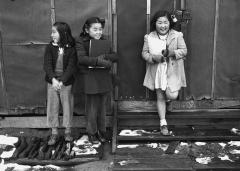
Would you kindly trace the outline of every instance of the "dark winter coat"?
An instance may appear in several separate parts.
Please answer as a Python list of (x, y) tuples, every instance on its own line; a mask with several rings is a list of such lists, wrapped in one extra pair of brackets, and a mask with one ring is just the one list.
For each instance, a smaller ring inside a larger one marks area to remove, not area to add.
[(58, 56), (58, 52), (59, 48), (51, 43), (49, 43), (46, 47), (45, 51), (44, 60), (44, 70), (46, 73), (45, 79), (48, 83), (52, 84), (52, 79), (55, 78), (59, 80), (60, 81), (62, 81), (65, 86), (73, 84), (74, 80), (74, 73), (76, 72), (77, 68), (77, 55), (75, 47), (66, 47), (64, 48), (63, 63), (63, 73), (61, 77), (59, 79), (57, 76), (55, 72), (56, 63)]
[[(78, 58), (78, 73), (77, 78), (81, 77), (81, 78), (78, 82), (78, 86), (80, 86), (80, 81), (82, 85), (83, 92), (87, 94), (93, 94), (104, 93), (108, 92), (112, 90), (112, 79), (111, 68), (89, 68), (89, 66), (96, 66), (97, 62), (97, 58), (95, 57), (89, 57), (89, 48), (90, 38), (88, 37), (79, 37), (76, 41), (76, 46)], [(107, 54), (105, 58), (113, 62), (116, 62), (118, 58), (117, 55), (112, 53), (113, 54)], [(75, 90), (80, 88), (78, 88), (75, 88)]]

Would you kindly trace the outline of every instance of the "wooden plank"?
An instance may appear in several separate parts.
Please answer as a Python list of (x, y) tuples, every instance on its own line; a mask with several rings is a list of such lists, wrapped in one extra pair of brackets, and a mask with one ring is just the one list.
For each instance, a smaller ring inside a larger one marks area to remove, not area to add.
[[(220, 118), (211, 119), (201, 118), (195, 118), (197, 119), (191, 118), (192, 119), (186, 118), (167, 118), (168, 125), (179, 126), (189, 125), (200, 126), (208, 125), (209, 126), (219, 126), (219, 125), (231, 127), (239, 127), (240, 123), (240, 119), (232, 119), (226, 118), (228, 119)], [(150, 119), (142, 118), (124, 119), (119, 120), (118, 123), (119, 127), (124, 128), (124, 127), (128, 128), (133, 127), (143, 128), (148, 127), (159, 127), (159, 118), (155, 117), (156, 118), (148, 118)]]
[[(11, 128), (9, 127), (16, 128), (48, 128), (47, 123), (47, 118), (43, 116), (35, 116), (33, 117), (1, 117), (0, 122), (0, 128)], [(84, 116), (74, 116), (73, 119), (73, 127), (80, 128), (84, 128), (86, 125), (86, 117)], [(107, 128), (112, 126), (112, 116), (107, 116), (106, 119)], [(60, 116), (60, 123), (62, 123), (62, 116)]]
[[(180, 171), (184, 170), (192, 170), (192, 162), (190, 158), (186, 156), (184, 158), (182, 157), (170, 157), (170, 155), (159, 155), (151, 158), (145, 157), (146, 155), (141, 154), (140, 153), (138, 157), (126, 158), (119, 158), (118, 156), (114, 158), (114, 166), (113, 170), (160, 170), (165, 170), (169, 171), (172, 170), (176, 171), (176, 170)], [(125, 164), (121, 165), (120, 163), (122, 162), (125, 161)]]
[(149, 141), (153, 142), (166, 141), (239, 141), (240, 139), (240, 137), (238, 136), (198, 136), (194, 135), (190, 136), (156, 136), (150, 135), (148, 136), (118, 136), (117, 138), (119, 142), (123, 142), (121, 141), (128, 142), (132, 142)]
[[(190, 111), (188, 112), (199, 111), (207, 111), (216, 109), (216, 110), (224, 108), (227, 108), (240, 105), (240, 100), (202, 100), (196, 101), (192, 100), (189, 100), (185, 101), (172, 101), (168, 106), (168, 110), (173, 112)], [(119, 101), (118, 103), (118, 107), (120, 112), (157, 112), (156, 103), (156, 101)]]
[[(203, 118), (209, 119), (218, 118), (223, 118), (234, 119), (232, 118), (240, 119), (240, 111), (238, 110), (228, 111), (230, 110), (222, 110), (220, 111), (212, 111), (206, 112), (202, 111), (192, 112), (167, 112), (166, 116), (169, 120), (169, 118), (175, 119), (179, 118), (180, 119), (187, 118), (189, 119), (194, 118), (192, 119)], [(158, 118), (158, 114), (156, 112), (154, 113), (151, 112), (151, 113), (129, 113), (123, 112), (125, 113), (118, 113), (118, 118), (121, 119), (133, 119), (140, 118), (153, 119)]]
[(8, 104), (8, 98), (6, 86), (5, 81), (4, 63), (3, 54), (3, 46), (2, 33), (0, 30), (0, 77), (1, 81), (0, 79), (2, 89), (0, 90), (2, 94), (1, 101), (2, 99), (3, 104), (2, 104), (0, 112), (6, 114), (7, 114), (7, 110), (9, 105)]

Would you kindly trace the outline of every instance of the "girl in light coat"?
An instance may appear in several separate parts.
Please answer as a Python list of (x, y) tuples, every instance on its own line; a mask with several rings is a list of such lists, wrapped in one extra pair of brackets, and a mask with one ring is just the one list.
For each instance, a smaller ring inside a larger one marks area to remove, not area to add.
[(158, 112), (160, 119), (160, 130), (163, 135), (169, 135), (167, 124), (165, 117), (166, 113), (166, 100), (173, 100), (177, 98), (181, 87), (186, 87), (186, 81), (184, 67), (184, 60), (187, 53), (187, 48), (181, 32), (176, 31), (172, 29), (174, 24), (173, 19), (169, 12), (165, 11), (158, 11), (154, 16), (151, 22), (151, 30), (150, 34), (144, 36), (144, 44), (142, 52), (142, 57), (147, 63), (147, 67), (143, 85), (153, 91), (156, 90), (157, 98), (157, 106)]

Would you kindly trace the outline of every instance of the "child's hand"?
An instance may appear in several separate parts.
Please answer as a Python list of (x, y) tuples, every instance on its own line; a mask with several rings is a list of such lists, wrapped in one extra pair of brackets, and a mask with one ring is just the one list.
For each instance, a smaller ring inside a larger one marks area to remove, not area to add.
[(172, 50), (168, 50), (168, 57), (176, 58), (175, 57), (175, 52)]
[(99, 60), (105, 59), (105, 55), (104, 54), (102, 55), (97, 56), (98, 60), (101, 59)]
[(97, 66), (102, 66), (108, 68), (110, 68), (112, 66), (112, 62), (108, 60), (102, 59), (99, 58), (97, 62)]
[(162, 62), (163, 56), (161, 55), (153, 55), (152, 58), (154, 62), (158, 63)]
[(168, 49), (164, 49), (163, 51), (162, 49), (162, 54), (164, 57), (168, 57), (169, 53), (169, 50)]
[(56, 91), (60, 90), (61, 86), (60, 88), (60, 84), (58, 80), (54, 78), (52, 80), (52, 86)]
[(63, 84), (63, 82), (61, 80), (59, 83), (60, 90), (62, 88)]

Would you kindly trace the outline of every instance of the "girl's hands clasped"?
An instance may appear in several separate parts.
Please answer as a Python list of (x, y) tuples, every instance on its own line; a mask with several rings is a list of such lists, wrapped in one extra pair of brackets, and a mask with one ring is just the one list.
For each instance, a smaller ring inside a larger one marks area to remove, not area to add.
[(52, 81), (52, 86), (56, 91), (60, 90), (63, 84), (64, 83), (60, 82), (55, 78), (53, 78)]

